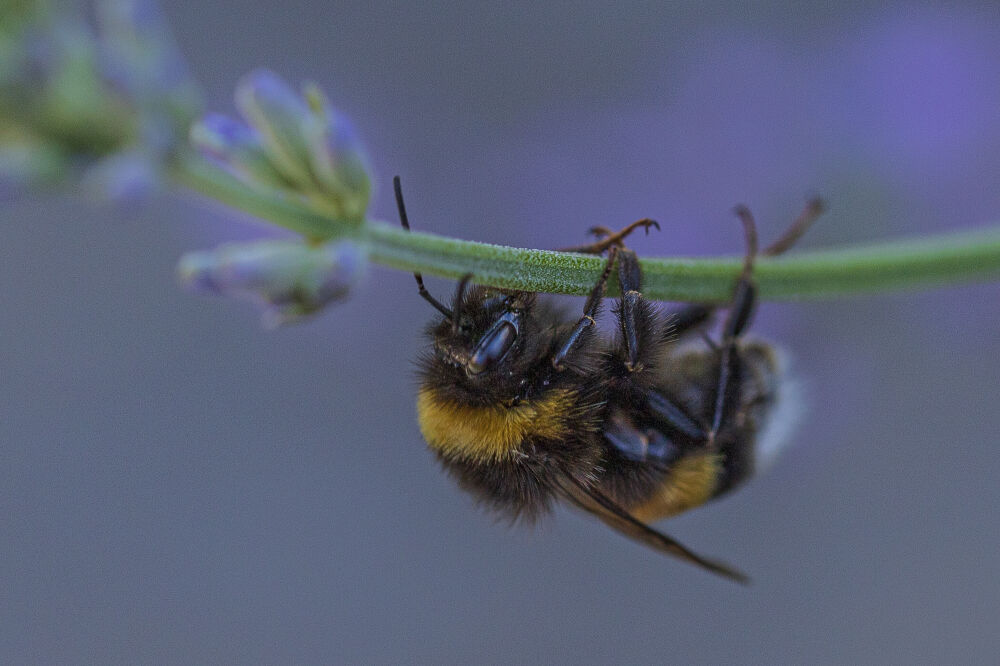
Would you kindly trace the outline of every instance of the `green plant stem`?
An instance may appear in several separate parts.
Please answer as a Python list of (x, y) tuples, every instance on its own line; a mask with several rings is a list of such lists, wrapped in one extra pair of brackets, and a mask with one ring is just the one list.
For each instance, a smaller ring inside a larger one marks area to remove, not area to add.
[[(372, 221), (359, 226), (337, 221), (310, 210), (305, 203), (276, 192), (260, 192), (199, 158), (186, 156), (173, 171), (181, 184), (240, 210), (296, 232), (315, 242), (349, 237), (365, 246), (372, 261), (397, 269), (456, 279), (471, 272), (477, 283), (512, 289), (582, 295), (589, 292), (605, 261), (599, 257), (550, 251), (515, 248), (447, 238), (420, 232), (409, 233), (393, 225)], [(799, 252), (786, 257), (758, 259), (754, 274), (762, 300), (786, 300), (819, 298), (1000, 280), (1000, 227), (983, 230), (943, 234), (922, 238), (811, 252)], [(655, 258), (642, 260), (645, 296), (659, 300), (703, 302), (724, 302), (729, 299), (742, 262), (740, 257), (721, 258)], [(613, 279), (608, 292), (614, 294), (618, 285)]]
[[(1000, 280), (1000, 228), (983, 231), (945, 234), (918, 240), (899, 241), (816, 252), (802, 252), (785, 258), (761, 259), (756, 263), (754, 275), (762, 300), (791, 300), (942, 286), (949, 284)], [(364, 233), (373, 261), (403, 270), (416, 270), (454, 279), (471, 272), (478, 283), (523, 290), (583, 295), (590, 291), (603, 265), (603, 258), (547, 251), (514, 248), (462, 241), (421, 233), (410, 234), (382, 224), (370, 223)], [(727, 302), (743, 263), (740, 257), (726, 258), (660, 258), (642, 259), (644, 295), (657, 300), (705, 302)], [(617, 286), (613, 283), (608, 292), (615, 293)]]

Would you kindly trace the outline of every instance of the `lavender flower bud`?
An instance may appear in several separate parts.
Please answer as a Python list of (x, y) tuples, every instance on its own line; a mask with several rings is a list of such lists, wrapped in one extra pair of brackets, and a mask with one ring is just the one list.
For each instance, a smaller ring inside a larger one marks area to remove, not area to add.
[(115, 153), (98, 161), (87, 168), (83, 173), (82, 186), (94, 197), (100, 199), (106, 198), (119, 203), (134, 202), (146, 199), (160, 188), (159, 168), (154, 157), (145, 151), (136, 149)]
[(207, 157), (222, 164), (235, 175), (249, 184), (261, 184), (271, 187), (287, 188), (290, 184), (275, 168), (261, 142), (259, 135), (242, 122), (220, 114), (209, 114), (192, 126), (190, 136), (192, 143)]
[(194, 290), (256, 300), (265, 306), (265, 324), (276, 325), (290, 322), (316, 312), (332, 302), (344, 298), (363, 273), (366, 265), (365, 253), (354, 243), (347, 241), (317, 246), (295, 241), (262, 241), (250, 244), (231, 244), (209, 251), (188, 253), (181, 259), (178, 269), (181, 282)]
[[(286, 186), (302, 195), (307, 203), (316, 209), (345, 221), (360, 222), (363, 218), (369, 202), (371, 188), (367, 159), (360, 141), (349, 120), (333, 110), (317, 86), (307, 85), (304, 97), (297, 94), (275, 74), (266, 70), (257, 70), (246, 76), (237, 87), (236, 98), (237, 107), (257, 136), (258, 141), (273, 167), (287, 182)], [(251, 160), (248, 154), (247, 159), (257, 169), (256, 156)]]
[[(74, 3), (21, 0), (0, 6), (0, 161), (15, 165), (14, 181), (41, 180), (25, 177), (33, 172), (57, 181), (82, 176), (86, 188), (103, 190), (101, 196), (130, 198), (155, 189), (168, 163), (173, 159), (199, 106), (197, 93), (161, 14), (152, 0), (98, 0), (95, 4), (98, 31), (90, 20), (91, 13)], [(21, 159), (26, 136), (47, 161), (41, 160), (46, 169), (38, 169), (38, 160)], [(51, 156), (62, 156), (54, 171)]]
[(291, 182), (301, 189), (311, 189), (315, 184), (309, 169), (309, 150), (302, 131), (302, 124), (309, 112), (304, 102), (285, 82), (272, 72), (261, 69), (250, 73), (239, 82), (236, 91), (236, 105), (240, 112), (261, 138), (276, 169)]
[(182, 134), (201, 108), (200, 97), (162, 13), (154, 0), (104, 0), (97, 5), (103, 72), (106, 80), (152, 114), (162, 116), (173, 125), (174, 133)]
[(363, 219), (371, 193), (368, 164), (364, 149), (353, 125), (349, 118), (335, 111), (320, 88), (314, 84), (307, 84), (304, 91), (312, 113), (302, 127), (310, 150), (311, 166), (322, 190), (339, 203), (341, 217), (353, 220)]

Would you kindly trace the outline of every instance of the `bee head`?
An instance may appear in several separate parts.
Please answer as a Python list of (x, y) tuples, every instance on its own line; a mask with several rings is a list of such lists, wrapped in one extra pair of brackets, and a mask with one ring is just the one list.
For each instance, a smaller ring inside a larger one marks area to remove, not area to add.
[(510, 291), (471, 285), (468, 277), (460, 281), (451, 309), (440, 322), (433, 326), (431, 332), (437, 357), (448, 364), (462, 369), (468, 378), (494, 376), (505, 368), (512, 369), (524, 344), (526, 326), (535, 295), (529, 292)]

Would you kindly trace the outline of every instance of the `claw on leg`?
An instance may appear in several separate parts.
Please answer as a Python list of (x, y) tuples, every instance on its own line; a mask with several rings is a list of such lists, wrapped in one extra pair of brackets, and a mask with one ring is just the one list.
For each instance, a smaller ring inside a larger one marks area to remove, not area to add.
[(630, 224), (617, 232), (613, 232), (608, 228), (601, 226), (592, 227), (589, 231), (601, 240), (591, 244), (564, 248), (560, 251), (590, 254), (600, 254), (614, 246), (621, 247), (627, 237), (637, 229), (642, 228), (648, 233), (650, 227), (655, 227), (658, 231), (661, 227), (657, 221), (648, 218), (644, 218)]

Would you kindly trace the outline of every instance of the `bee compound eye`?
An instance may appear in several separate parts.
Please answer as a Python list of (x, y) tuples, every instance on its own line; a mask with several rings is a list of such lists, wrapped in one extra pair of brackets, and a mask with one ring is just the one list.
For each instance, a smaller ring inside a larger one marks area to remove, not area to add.
[(517, 329), (513, 324), (507, 321), (501, 321), (495, 326), (481, 339), (467, 364), (467, 370), (469, 374), (476, 375), (488, 370), (505, 357), (511, 348), (517, 336)]

